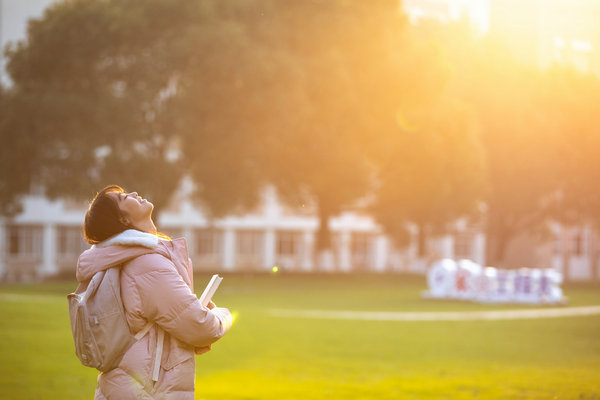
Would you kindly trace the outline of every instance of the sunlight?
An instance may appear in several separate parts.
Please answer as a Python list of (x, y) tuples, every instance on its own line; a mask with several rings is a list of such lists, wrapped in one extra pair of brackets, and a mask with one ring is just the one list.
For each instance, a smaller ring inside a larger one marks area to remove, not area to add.
[(409, 132), (415, 132), (418, 128), (416, 124), (410, 122), (403, 111), (401, 110), (397, 110), (396, 115), (396, 122), (400, 128), (404, 131)]
[(600, 0), (549, 0), (542, 2), (526, 2), (518, 0), (491, 1), (490, 16), (491, 33), (505, 42), (519, 60), (544, 68), (556, 63), (566, 64), (583, 71), (591, 71), (594, 67), (593, 58), (600, 53), (600, 26), (597, 22), (600, 12)]

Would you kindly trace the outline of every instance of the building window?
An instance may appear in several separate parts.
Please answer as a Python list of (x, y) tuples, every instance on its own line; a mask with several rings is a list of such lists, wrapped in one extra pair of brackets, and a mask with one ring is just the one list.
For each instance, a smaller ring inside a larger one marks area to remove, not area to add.
[(367, 233), (353, 233), (351, 237), (351, 248), (352, 264), (355, 269), (367, 269), (371, 266), (373, 250), (373, 245), (374, 235)]
[(7, 226), (7, 247), (9, 257), (18, 259), (29, 260), (41, 259), (42, 255), (42, 228), (37, 226)]
[(571, 236), (571, 242), (572, 240), (571, 249), (572, 251), (574, 256), (580, 256), (584, 254), (585, 250), (585, 237), (584, 232), (579, 230), (579, 231), (574, 232)]
[(57, 229), (57, 251), (58, 257), (65, 258), (76, 258), (86, 249), (90, 247), (85, 241), (80, 227), (60, 226)]
[(554, 238), (552, 246), (552, 248), (554, 255), (558, 255), (562, 252), (563, 248), (562, 239), (562, 232), (559, 231), (554, 233)]
[(457, 259), (471, 259), (473, 255), (473, 235), (468, 233), (457, 233), (454, 237), (454, 257)]
[(263, 232), (256, 230), (242, 230), (237, 232), (237, 238), (236, 242), (237, 246), (237, 254), (243, 257), (253, 257), (251, 258), (261, 257), (263, 252)]
[(196, 243), (195, 250), (197, 255), (204, 256), (212, 256), (220, 254), (221, 244), (222, 232), (217, 230), (211, 229), (202, 229), (196, 231), (194, 237), (195, 235)]
[(282, 231), (277, 233), (277, 246), (276, 248), (278, 256), (294, 256), (298, 254), (299, 250), (301, 237), (300, 233), (296, 232), (288, 231)]

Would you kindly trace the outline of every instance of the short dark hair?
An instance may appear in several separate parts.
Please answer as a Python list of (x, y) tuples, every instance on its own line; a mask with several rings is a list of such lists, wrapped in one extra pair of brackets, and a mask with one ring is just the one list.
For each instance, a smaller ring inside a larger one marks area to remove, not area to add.
[(119, 233), (132, 228), (122, 222), (123, 214), (120, 209), (117, 201), (113, 196), (109, 196), (110, 193), (125, 193), (124, 189), (117, 185), (109, 185), (96, 194), (92, 201), (86, 213), (83, 228), (84, 239), (90, 244), (97, 244)]

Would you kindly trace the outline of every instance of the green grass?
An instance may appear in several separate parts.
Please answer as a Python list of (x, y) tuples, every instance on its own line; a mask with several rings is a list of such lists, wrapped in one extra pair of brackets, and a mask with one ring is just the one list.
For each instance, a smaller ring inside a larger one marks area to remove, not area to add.
[[(226, 276), (215, 298), (217, 304), (227, 306), (239, 315), (231, 332), (208, 353), (197, 357), (196, 399), (571, 399), (600, 399), (600, 316), (507, 321), (398, 322), (273, 318), (268, 311), (274, 308), (397, 311), (460, 311), (521, 308), (513, 305), (492, 306), (471, 303), (430, 301), (419, 299), (426, 282), (423, 277), (391, 275), (342, 275), (296, 276), (282, 274), (257, 276)], [(55, 282), (46, 284), (0, 286), (0, 399), (91, 399), (95, 387), (96, 371), (80, 365), (74, 353), (68, 318), (66, 294), (74, 289), (74, 282)], [(564, 287), (571, 306), (600, 304), (600, 286), (588, 284)], [(208, 275), (196, 277), (198, 292), (208, 281)]]

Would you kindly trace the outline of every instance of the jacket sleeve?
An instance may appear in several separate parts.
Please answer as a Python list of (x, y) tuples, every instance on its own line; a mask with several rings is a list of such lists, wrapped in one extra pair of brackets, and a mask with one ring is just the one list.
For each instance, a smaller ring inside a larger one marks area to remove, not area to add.
[(202, 305), (179, 274), (171, 261), (161, 255), (154, 254), (140, 257), (133, 262), (151, 263), (151, 268), (136, 276), (135, 280), (140, 298), (141, 314), (149, 321), (153, 321), (171, 335), (185, 343), (197, 347), (208, 346), (223, 336), (230, 325), (227, 320), (227, 316), (219, 312), (213, 312)]
[[(79, 282), (89, 279), (97, 270), (101, 270), (97, 268), (98, 264), (104, 266), (100, 269), (104, 270), (127, 262), (143, 255), (152, 253), (153, 250), (139, 246), (134, 247), (115, 245), (114, 246), (100, 247), (85, 250), (79, 257), (76, 272), (76, 277)], [(126, 258), (122, 255), (126, 253)]]

